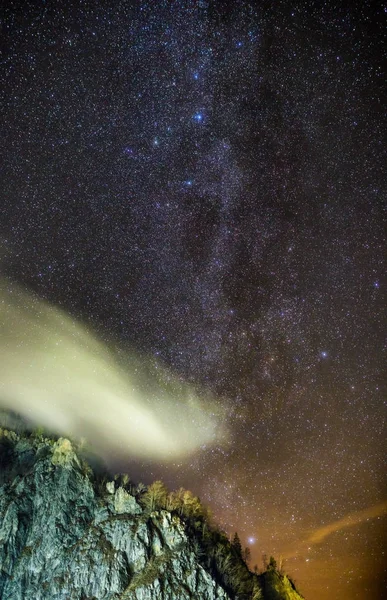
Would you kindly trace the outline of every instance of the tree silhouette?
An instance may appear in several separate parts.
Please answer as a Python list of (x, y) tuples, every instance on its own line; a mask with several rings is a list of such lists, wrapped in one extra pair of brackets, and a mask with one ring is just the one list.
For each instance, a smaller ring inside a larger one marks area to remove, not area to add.
[(242, 546), (237, 532), (235, 532), (231, 543), (233, 548), (238, 555), (238, 556), (242, 557)]
[(251, 558), (251, 552), (249, 547), (246, 547), (243, 552), (242, 555), (243, 560), (248, 564), (250, 562)]
[(277, 563), (273, 556), (270, 556), (270, 558), (268, 568), (273, 570), (277, 570)]

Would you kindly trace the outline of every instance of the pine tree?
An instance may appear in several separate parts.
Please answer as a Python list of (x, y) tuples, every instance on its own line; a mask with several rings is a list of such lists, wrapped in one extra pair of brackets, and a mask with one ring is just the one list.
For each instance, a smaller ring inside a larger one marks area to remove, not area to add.
[(270, 556), (270, 558), (268, 568), (273, 570), (277, 570), (277, 563), (274, 557), (272, 556)]
[(231, 543), (233, 548), (237, 554), (241, 557), (242, 557), (242, 546), (237, 532), (235, 532), (234, 536)]
[(246, 563), (247, 564), (250, 562), (251, 558), (251, 552), (249, 547), (246, 547), (243, 552), (242, 557), (243, 559)]

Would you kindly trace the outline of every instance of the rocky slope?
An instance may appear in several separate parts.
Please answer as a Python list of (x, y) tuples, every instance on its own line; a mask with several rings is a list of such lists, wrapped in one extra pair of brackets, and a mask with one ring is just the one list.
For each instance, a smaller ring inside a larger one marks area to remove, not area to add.
[(277, 573), (257, 577), (251, 573), (221, 532), (210, 529), (189, 491), (180, 505), (171, 503), (170, 511), (160, 507), (167, 504), (157, 487), (152, 491), (125, 489), (123, 481), (106, 481), (96, 478), (87, 464), (80, 459), (69, 440), (62, 438), (56, 441), (39, 437), (20, 436), (11, 431), (0, 430), (0, 599), (5, 600), (60, 600), (64, 599), (95, 600), (195, 600), (244, 600), (301, 598), (289, 583), (289, 596), (286, 590), (287, 580)]

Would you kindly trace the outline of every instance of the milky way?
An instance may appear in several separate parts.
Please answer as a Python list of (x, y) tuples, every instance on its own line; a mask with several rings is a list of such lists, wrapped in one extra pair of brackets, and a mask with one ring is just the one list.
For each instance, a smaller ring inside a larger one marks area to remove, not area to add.
[[(386, 501), (383, 448), (385, 409), (383, 378), (385, 284), (383, 280), (385, 243), (383, 205), (385, 199), (383, 107), (386, 99), (383, 47), (386, 9), (372, 10), (366, 0), (358, 10), (349, 3), (187, 2), (6, 2), (2, 8), (3, 188), (0, 234), (2, 274), (79, 318), (112, 344), (128, 346), (169, 367), (179, 378), (208, 392), (226, 413), (232, 444), (207, 444), (188, 461), (168, 467), (136, 464), (131, 467), (147, 481), (161, 475), (172, 488), (184, 484), (210, 503), (219, 522), (231, 533), (237, 529), (258, 564), (262, 553), (286, 556), (286, 567), (309, 600), (380, 598), (386, 516), (374, 508)], [(352, 515), (372, 515), (345, 527)], [(327, 530), (325, 538), (312, 533)]]

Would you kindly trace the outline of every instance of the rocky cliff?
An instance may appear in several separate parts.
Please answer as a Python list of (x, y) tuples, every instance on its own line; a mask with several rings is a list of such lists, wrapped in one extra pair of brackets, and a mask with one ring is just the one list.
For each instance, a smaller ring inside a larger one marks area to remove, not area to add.
[(244, 600), (301, 598), (289, 583), (289, 596), (285, 588), (287, 580), (275, 572), (271, 574), (274, 584), (268, 577), (252, 575), (224, 535), (208, 525), (189, 491), (181, 504), (170, 504), (170, 511), (160, 507), (166, 505), (157, 487), (153, 491), (126, 489), (122, 480), (111, 481), (96, 477), (86, 463), (78, 456), (69, 440), (20, 435), (8, 430), (0, 430), (0, 599), (5, 600), (113, 599), (118, 600)]

